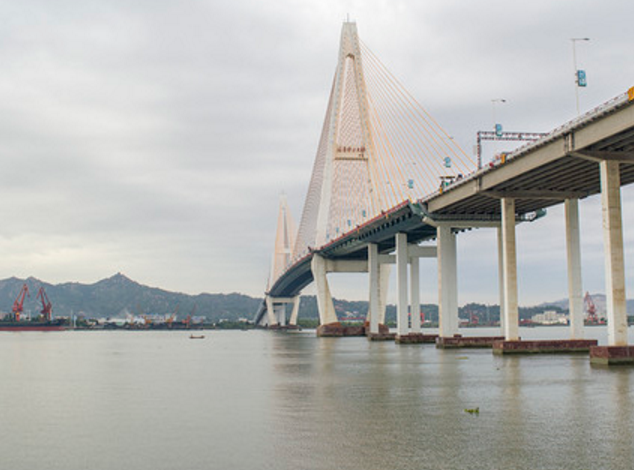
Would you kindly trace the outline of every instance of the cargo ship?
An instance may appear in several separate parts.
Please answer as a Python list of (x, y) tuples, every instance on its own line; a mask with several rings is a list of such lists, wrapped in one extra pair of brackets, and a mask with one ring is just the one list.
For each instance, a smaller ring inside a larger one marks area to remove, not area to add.
[(66, 320), (64, 319), (56, 319), (58, 320), (44, 321), (24, 321), (4, 320), (0, 320), (0, 331), (18, 332), (21, 331), (62, 331), (67, 329)]
[(42, 285), (38, 291), (37, 298), (41, 300), (42, 304), (42, 310), (38, 319), (32, 320), (22, 320), (23, 306), (26, 296), (29, 296), (29, 290), (26, 282), (22, 287), (13, 305), (12, 312), (7, 318), (0, 320), (0, 331), (18, 332), (19, 331), (62, 331), (66, 329), (66, 319), (53, 319), (52, 312), (52, 305)]

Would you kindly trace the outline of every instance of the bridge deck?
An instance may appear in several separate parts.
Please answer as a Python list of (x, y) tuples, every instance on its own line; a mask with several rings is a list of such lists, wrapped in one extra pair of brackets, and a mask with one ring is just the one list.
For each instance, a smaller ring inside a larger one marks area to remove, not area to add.
[(288, 268), (270, 289), (269, 294), (274, 297), (293, 297), (313, 281), (311, 266), (312, 253), (316, 252), (327, 258), (340, 259), (367, 259), (367, 244), (378, 243), (380, 253), (394, 250), (394, 235), (399, 232), (407, 233), (409, 243), (436, 238), (436, 228), (422, 220), (424, 215), (436, 220), (500, 220), (500, 197), (516, 198), (516, 210), (519, 217), (560, 203), (567, 198), (583, 198), (601, 192), (599, 160), (617, 160), (624, 164), (620, 166), (621, 184), (626, 185), (634, 182), (634, 95), (631, 90), (579, 118), (567, 123), (544, 137), (509, 154), (504, 163), (484, 168), (445, 188), (420, 200), (417, 204), (403, 203), (308, 254)]

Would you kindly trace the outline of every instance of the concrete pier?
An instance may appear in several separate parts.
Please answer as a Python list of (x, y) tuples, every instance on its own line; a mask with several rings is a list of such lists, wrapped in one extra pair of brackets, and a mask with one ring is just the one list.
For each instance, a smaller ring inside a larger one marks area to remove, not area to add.
[(493, 344), (493, 353), (501, 355), (516, 354), (541, 354), (564, 353), (588, 353), (591, 347), (597, 345), (597, 340), (577, 339), (570, 339), (568, 340), (534, 340), (522, 341), (518, 340), (510, 341), (495, 341)]
[(501, 336), (475, 337), (465, 337), (461, 335), (456, 335), (452, 337), (439, 337), (436, 341), (436, 347), (440, 349), (469, 348), (492, 348), (494, 341), (503, 341), (505, 337)]
[(351, 337), (366, 336), (366, 327), (363, 325), (344, 325), (339, 322), (335, 322), (327, 324), (320, 325), (315, 332), (318, 337)]
[(606, 365), (634, 365), (634, 346), (594, 346), (590, 348), (590, 360), (591, 364)]
[(420, 344), (424, 343), (431, 344), (435, 343), (438, 337), (438, 334), (431, 334), (417, 333), (413, 332), (406, 335), (398, 335), (395, 339), (396, 343), (401, 344)]

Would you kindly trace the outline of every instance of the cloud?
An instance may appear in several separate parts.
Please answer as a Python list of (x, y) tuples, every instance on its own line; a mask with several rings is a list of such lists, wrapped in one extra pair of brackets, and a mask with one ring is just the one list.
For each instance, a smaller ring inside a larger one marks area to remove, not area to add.
[[(141, 282), (190, 293), (239, 291), (259, 296), (264, 288), (273, 244), (279, 192), (285, 191), (296, 218), (300, 217), (336, 63), (340, 26), (347, 13), (358, 22), (361, 38), (470, 154), (476, 131), (492, 126), (491, 98), (504, 97), (509, 102), (497, 110), (507, 129), (545, 131), (574, 115), (570, 36), (590, 36), (593, 40), (579, 48), (579, 60), (588, 71), (590, 85), (581, 97), (584, 110), (633, 86), (634, 66), (627, 61), (634, 34), (628, 24), (633, 8), (628, 2), (533, 2), (508, 8), (504, 2), (380, 1), (261, 2), (253, 0), (176, 2), (172, 1), (106, 2), (67, 0), (53, 3), (42, 1), (4, 2), (0, 7), (5, 24), (0, 34), (0, 165), (2, 229), (0, 233), (1, 277), (34, 275), (50, 281), (93, 281), (121, 270)], [(495, 245), (483, 235), (469, 234), (460, 239), (464, 295), (496, 300), (495, 281), (472, 282), (482, 271), (495, 276)], [(529, 257), (519, 260), (528, 273), (549, 268), (549, 255), (560, 252), (561, 240), (536, 246), (537, 236), (519, 236)], [(584, 261), (591, 273), (601, 272), (600, 224), (594, 222), (583, 229)], [(539, 278), (525, 273), (527, 290), (540, 295)], [(361, 296), (364, 282), (341, 295)], [(589, 283), (600, 286), (599, 275), (589, 274)], [(487, 251), (471, 250), (482, 242)]]

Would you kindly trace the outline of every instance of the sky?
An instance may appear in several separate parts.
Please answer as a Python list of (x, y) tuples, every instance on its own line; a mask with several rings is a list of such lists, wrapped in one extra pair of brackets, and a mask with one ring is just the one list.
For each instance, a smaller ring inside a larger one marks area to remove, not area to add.
[[(536, 0), (531, 2), (432, 0), (198, 1), (0, 0), (0, 176), (0, 214), (0, 278), (33, 276), (51, 283), (70, 282), (91, 283), (120, 272), (143, 284), (191, 294), (240, 292), (261, 297), (266, 283), (273, 248), (279, 197), (284, 191), (296, 220), (300, 217), (335, 70), (341, 24), (347, 17), (356, 22), (361, 39), (400, 81), (470, 155), (477, 131), (493, 127), (493, 98), (507, 101), (495, 106), (496, 119), (507, 130), (545, 132), (576, 116), (571, 37), (588, 37), (592, 40), (577, 44), (578, 65), (587, 71), (588, 87), (580, 92), (581, 111), (586, 111), (634, 86), (633, 29), (634, 4), (629, 0)], [(557, 206), (543, 220), (517, 228), (520, 304), (564, 298), (567, 289), (563, 213)], [(497, 302), (497, 255), (495, 230), (487, 229), (460, 235), (458, 242), (460, 301)], [(597, 196), (581, 201), (583, 290), (604, 292), (604, 276), (600, 205)], [(634, 191), (623, 189), (627, 290), (634, 295)], [(353, 299), (367, 298), (367, 275), (341, 275), (332, 279), (333, 295)], [(422, 302), (437, 302), (436, 267), (433, 261), (422, 262)]]

